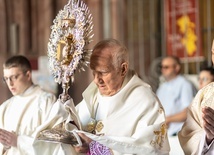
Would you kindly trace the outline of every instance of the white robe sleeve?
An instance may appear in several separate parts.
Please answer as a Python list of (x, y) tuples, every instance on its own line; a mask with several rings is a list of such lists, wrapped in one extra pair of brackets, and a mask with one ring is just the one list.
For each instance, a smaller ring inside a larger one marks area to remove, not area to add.
[[(48, 117), (48, 119), (38, 131), (37, 134), (38, 137), (39, 132), (48, 128), (52, 128), (57, 125), (63, 122), (65, 122), (69, 124), (67, 128), (67, 130), (71, 131), (75, 130), (79, 128), (79, 123), (77, 117), (76, 118), (75, 108), (74, 108), (72, 99), (67, 101), (65, 102), (67, 103), (61, 103), (61, 101), (59, 100), (55, 103)], [(76, 153), (72, 145), (68, 144), (52, 142), (48, 142), (37, 140), (36, 139), (33, 143), (33, 147), (35, 154), (36, 155), (44, 154), (51, 155), (68, 155), (73, 154), (71, 155), (76, 155)], [(68, 122), (73, 121), (74, 121), (77, 126), (72, 125)]]

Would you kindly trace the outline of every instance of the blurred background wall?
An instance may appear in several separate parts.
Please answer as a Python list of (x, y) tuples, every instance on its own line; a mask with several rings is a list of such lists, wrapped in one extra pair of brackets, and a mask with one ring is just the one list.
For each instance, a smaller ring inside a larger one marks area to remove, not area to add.
[[(130, 54), (130, 67), (136, 70), (140, 77), (151, 85), (154, 91), (157, 89), (159, 82), (160, 70), (159, 66), (161, 58), (166, 55), (176, 55), (180, 57), (182, 62), (183, 68), (182, 73), (190, 75), (197, 74), (202, 66), (208, 65), (212, 65), (211, 58), (211, 47), (214, 36), (214, 0), (83, 0), (88, 6), (93, 17), (94, 28), (93, 30), (94, 36), (93, 41), (90, 45), (90, 49), (99, 41), (105, 38), (115, 38), (121, 41), (128, 47)], [(3, 77), (2, 70), (2, 65), (7, 58), (13, 55), (20, 54), (27, 56), (32, 63), (34, 71), (38, 77), (38, 71), (41, 76), (44, 72), (40, 71), (45, 65), (48, 70), (48, 61), (42, 61), (42, 67), (40, 60), (47, 56), (47, 45), (50, 33), (50, 27), (53, 23), (53, 20), (59, 11), (67, 4), (68, 0), (0, 0), (0, 76)], [(70, 89), (70, 94), (76, 103), (80, 102), (82, 92), (91, 81), (92, 77), (90, 70), (88, 69), (84, 72), (78, 72), (75, 76), (75, 80)], [(11, 95), (4, 83), (0, 81), (0, 103), (6, 100)], [(56, 86), (56, 96), (61, 92), (60, 86)], [(48, 83), (39, 83), (44, 86)]]

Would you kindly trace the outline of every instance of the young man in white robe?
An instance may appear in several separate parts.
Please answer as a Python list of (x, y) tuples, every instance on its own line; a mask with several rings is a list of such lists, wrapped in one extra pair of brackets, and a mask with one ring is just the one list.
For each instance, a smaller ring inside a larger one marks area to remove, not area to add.
[(26, 57), (22, 56), (13, 56), (7, 60), (3, 66), (3, 72), (4, 76), (3, 79), (7, 85), (13, 96), (9, 99), (0, 105), (0, 155), (43, 155), (41, 154), (49, 155), (65, 155), (76, 154), (72, 146), (67, 144), (55, 143), (51, 143), (43, 141), (37, 140), (38, 135), (39, 136), (40, 132), (46, 129), (50, 129), (54, 127), (68, 118), (68, 114), (63, 105), (59, 101), (55, 102), (56, 100), (54, 95), (44, 91), (38, 86), (33, 84), (31, 74), (31, 67), (30, 63)]
[(94, 48), (90, 60), (90, 68), (92, 69), (94, 80), (83, 93), (83, 99), (81, 103), (77, 105), (76, 109), (77, 109), (82, 127), (84, 131), (78, 133), (84, 141), (84, 145), (80, 147), (75, 148), (77, 152), (98, 155), (143, 155), (159, 155), (168, 154), (170, 149), (169, 148), (164, 110), (158, 99), (152, 91), (150, 86), (141, 80), (133, 71), (129, 70), (128, 53), (127, 49), (119, 42), (113, 39), (110, 39), (99, 42)]

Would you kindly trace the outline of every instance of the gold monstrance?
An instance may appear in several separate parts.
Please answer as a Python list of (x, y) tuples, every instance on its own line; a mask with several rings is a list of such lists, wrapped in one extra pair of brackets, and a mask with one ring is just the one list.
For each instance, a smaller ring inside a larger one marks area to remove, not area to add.
[[(60, 11), (56, 17), (53, 22), (54, 23), (51, 27), (51, 32), (49, 41), (48, 46), (48, 53), (50, 68), (52, 74), (54, 78), (57, 83), (61, 84), (63, 91), (59, 96), (58, 100), (63, 104), (70, 99), (68, 92), (71, 83), (74, 82), (74, 74), (77, 69), (80, 71), (83, 70), (84, 72), (84, 66), (88, 66), (89, 62), (89, 58), (91, 53), (91, 50), (85, 48), (92, 40), (93, 36), (92, 31), (93, 27), (92, 20), (92, 16), (86, 4), (79, 0), (69, 0), (68, 4), (64, 6), (64, 9)], [(72, 144), (76, 144), (77, 142), (73, 135), (65, 126), (66, 122), (62, 122), (54, 128), (40, 132), (38, 139), (41, 140), (60, 142)], [(68, 111), (70, 114), (73, 111)], [(76, 124), (78, 129), (80, 127)]]

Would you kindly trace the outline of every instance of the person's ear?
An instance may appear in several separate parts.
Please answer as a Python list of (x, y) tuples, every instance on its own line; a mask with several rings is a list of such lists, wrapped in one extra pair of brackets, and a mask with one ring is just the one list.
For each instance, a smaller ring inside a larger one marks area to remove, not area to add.
[(129, 63), (125, 62), (121, 64), (121, 75), (124, 76), (125, 76), (128, 70), (128, 64)]
[(26, 74), (27, 78), (30, 79), (31, 79), (32, 74), (31, 71), (27, 71)]
[(177, 75), (180, 71), (181, 69), (181, 66), (177, 64), (176, 65), (175, 67), (176, 71)]

